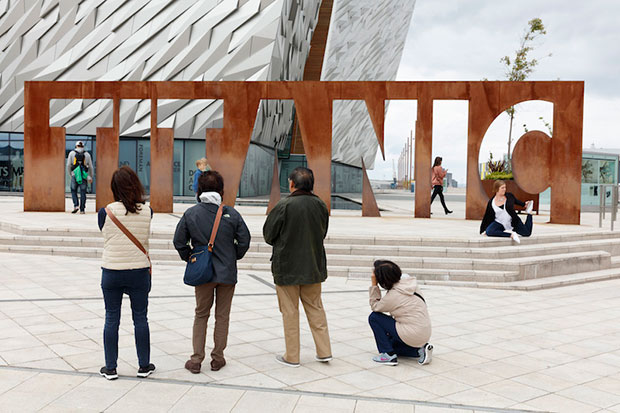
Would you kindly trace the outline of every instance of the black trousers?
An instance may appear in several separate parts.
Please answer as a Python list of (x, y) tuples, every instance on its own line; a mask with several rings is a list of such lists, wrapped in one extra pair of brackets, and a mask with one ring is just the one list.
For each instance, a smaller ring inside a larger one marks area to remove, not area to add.
[(432, 204), (436, 196), (439, 195), (440, 200), (445, 212), (449, 211), (446, 205), (443, 193), (443, 186), (441, 185), (434, 185), (433, 187), (433, 191), (430, 203)]

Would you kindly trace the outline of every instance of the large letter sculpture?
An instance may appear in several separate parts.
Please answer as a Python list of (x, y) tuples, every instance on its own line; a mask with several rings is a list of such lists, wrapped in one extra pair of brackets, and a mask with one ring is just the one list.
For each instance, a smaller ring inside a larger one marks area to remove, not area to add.
[(484, 134), (494, 119), (510, 106), (529, 100), (544, 100), (554, 103), (553, 139), (542, 132), (527, 132), (514, 147), (513, 168), (517, 184), (526, 192), (537, 193), (551, 187), (551, 223), (580, 224), (580, 179), (584, 82), (578, 82), (333, 82), (304, 81), (300, 82), (25, 82), (25, 169), (24, 210), (29, 211), (64, 211), (64, 128), (50, 128), (49, 123), (49, 99), (114, 99), (114, 127), (97, 129), (97, 209), (111, 201), (109, 180), (118, 163), (119, 108), (121, 99), (151, 99), (151, 204), (156, 212), (172, 212), (172, 173), (173, 129), (157, 129), (157, 99), (222, 99), (224, 103), (224, 128), (206, 130), (206, 150), (211, 165), (222, 173), (225, 180), (224, 203), (234, 205), (260, 99), (294, 99), (308, 163), (315, 173), (315, 191), (330, 207), (331, 203), (332, 107), (334, 100), (362, 100), (366, 103), (382, 154), (384, 150), (385, 99), (418, 100), (418, 108), (415, 148), (415, 168), (416, 178), (415, 217), (430, 218), (430, 208), (433, 100), (469, 100), (466, 219), (481, 219), (487, 199), (478, 176), (478, 156)]

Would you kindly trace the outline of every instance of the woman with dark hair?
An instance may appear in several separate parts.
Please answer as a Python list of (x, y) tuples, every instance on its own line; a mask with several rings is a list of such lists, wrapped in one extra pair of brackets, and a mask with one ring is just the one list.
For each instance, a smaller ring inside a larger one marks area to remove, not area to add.
[(450, 214), (454, 211), (449, 210), (446, 205), (443, 193), (443, 180), (447, 173), (447, 169), (443, 169), (441, 166), (442, 162), (442, 157), (436, 157), (433, 164), (432, 173), (432, 178), (431, 182), (433, 187), (433, 191), (430, 203), (432, 204), (436, 196), (439, 195), (440, 200), (443, 207), (446, 215)]
[[(509, 237), (518, 244), (520, 243), (519, 235), (526, 237), (531, 235), (533, 227), (533, 222), (531, 213), (533, 208), (533, 201), (528, 201), (525, 203), (519, 200), (511, 193), (506, 193), (506, 182), (497, 179), (494, 183), (494, 188), (495, 196), (488, 201), (487, 208), (480, 227), (480, 234), (486, 232), (486, 236), (497, 237)], [(515, 204), (526, 207), (527, 218), (524, 225), (516, 213), (514, 209)]]
[(184, 368), (195, 374), (200, 373), (202, 363), (205, 357), (207, 322), (215, 299), (215, 316), (214, 341), (210, 366), (212, 371), (218, 371), (225, 365), (224, 350), (226, 348), (232, 299), (237, 281), (237, 268), (236, 261), (243, 258), (250, 246), (250, 233), (242, 217), (234, 208), (222, 205), (224, 182), (222, 176), (216, 171), (211, 170), (202, 173), (198, 180), (198, 191), (200, 203), (188, 209), (180, 220), (175, 231), (173, 243), (183, 261), (188, 261), (193, 248), (208, 245), (218, 210), (222, 208), (221, 220), (217, 231), (212, 253), (214, 276), (211, 282), (195, 287), (196, 306), (192, 337), (193, 353)]
[(147, 318), (148, 296), (151, 288), (150, 261), (148, 255), (150, 227), (153, 212), (150, 207), (145, 207), (145, 191), (136, 173), (129, 166), (123, 166), (113, 173), (111, 188), (115, 202), (108, 204), (106, 208), (100, 208), (98, 215), (98, 223), (104, 239), (101, 286), (103, 293), (106, 313), (105, 317), (104, 336), (105, 366), (101, 368), (100, 374), (109, 380), (117, 379), (118, 337), (123, 293), (127, 293), (130, 299), (139, 367), (137, 377), (148, 377), (156, 368), (150, 361), (150, 332)]
[[(431, 335), (431, 324), (425, 300), (419, 291), (416, 278), (402, 273), (400, 268), (393, 262), (385, 260), (376, 260), (374, 264), (372, 279), (372, 284), (369, 290), (369, 300), (372, 312), (369, 317), (369, 323), (374, 334), (379, 354), (372, 358), (375, 362), (386, 365), (394, 366), (398, 364), (398, 356), (418, 358), (418, 363), (422, 365), (431, 363), (433, 347), (428, 341)], [(379, 286), (383, 287), (387, 292), (382, 298)], [(383, 313), (388, 311), (390, 315)]]

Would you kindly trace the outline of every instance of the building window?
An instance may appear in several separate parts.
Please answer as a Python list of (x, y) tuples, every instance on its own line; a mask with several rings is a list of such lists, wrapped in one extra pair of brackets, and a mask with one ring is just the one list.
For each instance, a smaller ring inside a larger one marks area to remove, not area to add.
[(205, 140), (185, 140), (184, 143), (185, 147), (183, 175), (184, 180), (182, 196), (193, 196), (195, 195), (192, 187), (193, 183), (194, 174), (196, 170), (196, 161), (205, 156), (206, 148)]

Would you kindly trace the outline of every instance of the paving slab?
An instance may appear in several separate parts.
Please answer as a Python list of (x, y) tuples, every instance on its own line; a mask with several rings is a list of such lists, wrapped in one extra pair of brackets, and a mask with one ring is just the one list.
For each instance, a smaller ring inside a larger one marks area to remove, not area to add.
[[(328, 364), (315, 363), (313, 339), (301, 308), (301, 369), (291, 369), (275, 363), (275, 355), (283, 352), (282, 325), (270, 272), (242, 269), (233, 302), (229, 344), (225, 354), (228, 364), (218, 372), (205, 371), (195, 376), (182, 367), (191, 352), (191, 328), (195, 302), (192, 289), (182, 284), (182, 266), (155, 265), (149, 304), (153, 361), (159, 369), (147, 380), (138, 380), (129, 301), (124, 299), (119, 342), (119, 381), (109, 383), (97, 374), (103, 362), (102, 331), (105, 313), (100, 287), (100, 260), (92, 258), (0, 253), (0, 404), (3, 411), (299, 411), (365, 412), (370, 411), (418, 412), (493, 411), (576, 411), (619, 410), (618, 385), (620, 381), (620, 281), (601, 276), (602, 282), (531, 291), (499, 290), (422, 285), (433, 323), (434, 361), (422, 367), (414, 360), (402, 359), (396, 367), (379, 366), (370, 360), (377, 350), (367, 323), (368, 305), (367, 280), (330, 277), (324, 285), (324, 298), (335, 358)], [(384, 218), (367, 220), (350, 212), (334, 211), (329, 235), (363, 237), (405, 232), (408, 236), (449, 237), (455, 226), (476, 235), (477, 222), (441, 217), (421, 221), (394, 211)], [(96, 232), (94, 211), (83, 216), (20, 212), (20, 198), (0, 198), (0, 221), (35, 229), (43, 226), (72, 233), (81, 229)], [(597, 222), (576, 227), (545, 224), (545, 215), (535, 217), (540, 234), (575, 236), (597, 231)], [(185, 205), (175, 205), (175, 214), (155, 214), (155, 231), (172, 231)], [(240, 207), (253, 233), (260, 234), (265, 212), (256, 207)], [(208, 327), (207, 352), (212, 344), (212, 326)]]

